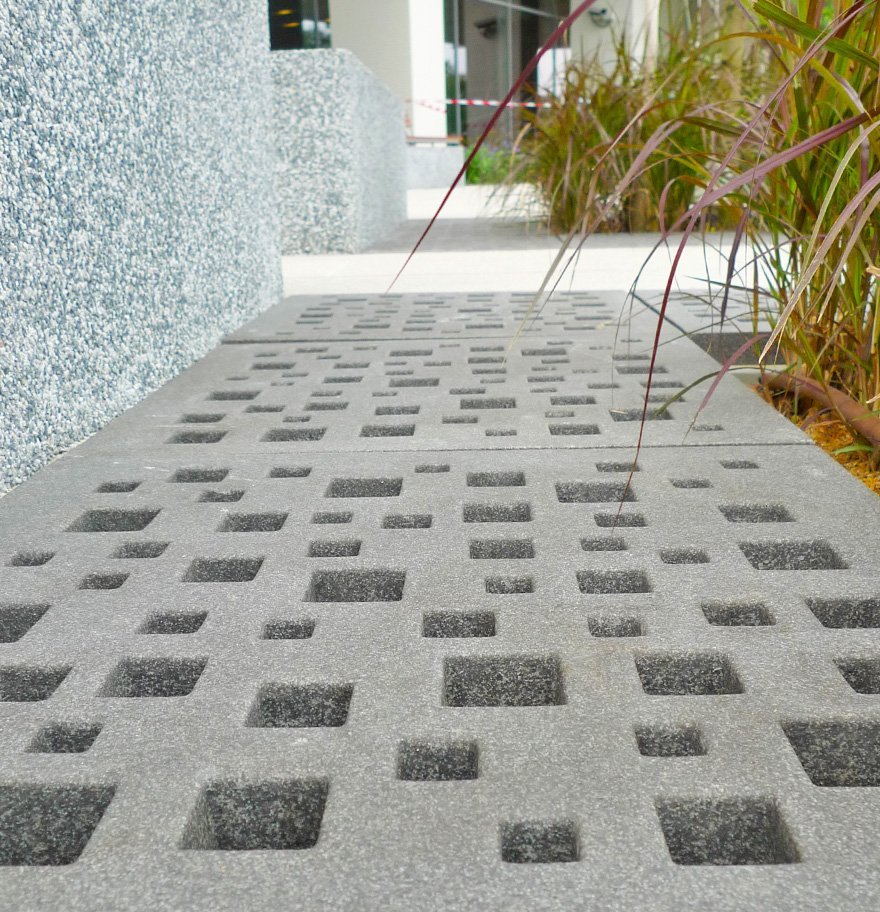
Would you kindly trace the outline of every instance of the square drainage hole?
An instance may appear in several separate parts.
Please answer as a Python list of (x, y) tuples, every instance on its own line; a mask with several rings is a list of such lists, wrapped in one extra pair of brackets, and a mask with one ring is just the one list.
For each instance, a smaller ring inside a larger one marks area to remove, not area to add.
[(214, 444), (223, 440), (227, 433), (226, 431), (181, 431), (174, 434), (168, 439), (167, 443), (172, 444)]
[(359, 555), (363, 543), (359, 540), (348, 539), (350, 540), (332, 540), (314, 541), (310, 543), (307, 556), (315, 558), (325, 558), (348, 557)]
[(775, 618), (764, 603), (757, 602), (708, 602), (701, 605), (704, 615), (709, 623), (714, 626), (736, 627), (741, 626), (751, 627), (770, 626), (775, 625)]
[(387, 529), (422, 529), (431, 528), (433, 520), (432, 516), (428, 514), (391, 514), (384, 517), (382, 523), (382, 528)]
[(92, 724), (88, 725), (80, 724), (54, 723), (42, 727), (27, 747), (27, 752), (60, 754), (71, 753), (86, 753), (92, 746), (103, 728), (100, 724)]
[(417, 405), (413, 406), (388, 406), (384, 407), (380, 406), (375, 409), (375, 415), (380, 416), (418, 415), (420, 411), (420, 406)]
[(308, 477), (312, 471), (311, 467), (273, 467), (269, 473), (269, 477), (273, 479), (302, 478)]
[(644, 635), (644, 627), (641, 619), (634, 617), (600, 616), (595, 616), (588, 619), (589, 632), (592, 636), (600, 638), (639, 637)]
[(842, 676), (855, 692), (868, 695), (875, 695), (880, 694), (880, 658), (841, 658), (835, 659), (835, 663)]
[(397, 763), (397, 778), (406, 781), (450, 781), (473, 780), (478, 778), (479, 751), (476, 741), (414, 741), (404, 741), (399, 745)]
[[(617, 409), (609, 410), (609, 414), (614, 422), (641, 422), (643, 418), (643, 408), (633, 408), (631, 409)], [(670, 420), (672, 417), (668, 410), (649, 410), (644, 416), (646, 421), (659, 420)]]
[(525, 474), (521, 472), (481, 472), (477, 473), (468, 473), (466, 477), (467, 486), (472, 487), (514, 487), (525, 486), (526, 482)]
[(559, 821), (549, 822), (529, 821), (502, 824), (500, 832), (501, 848), (501, 857), (504, 862), (520, 864), (539, 863), (555, 863), (576, 862), (579, 858), (579, 835), (577, 825), (572, 821)]
[(251, 784), (238, 782), (216, 782), (204, 789), (191, 816), (182, 843), (183, 849), (236, 851), (257, 850), (297, 850), (311, 848), (317, 843), (329, 789), (329, 781), (324, 779), (303, 779)]
[(734, 667), (725, 656), (712, 653), (700, 654), (672, 654), (639, 655), (635, 659), (636, 668), (645, 693), (654, 696), (709, 696), (743, 694), (743, 686)]
[(112, 590), (119, 589), (125, 582), (128, 578), (129, 574), (125, 573), (107, 574), (101, 573), (92, 573), (85, 576), (81, 581), (78, 588), (81, 590)]
[(123, 543), (112, 553), (112, 557), (118, 559), (154, 559), (160, 557), (169, 546), (170, 542), (137, 542), (133, 541)]
[[(512, 409), (516, 408), (516, 399), (509, 397), (501, 397), (499, 398), (467, 398), (460, 400), (460, 409)], [(489, 382), (487, 381), (477, 381), (480, 382)]]
[(346, 723), (354, 688), (352, 684), (305, 685), (269, 684), (260, 688), (257, 698), (248, 716), (246, 724), (250, 727), (261, 727), (276, 728), (339, 727)]
[(348, 511), (340, 511), (336, 512), (318, 512), (313, 515), (311, 522), (314, 524), (344, 524), (351, 523), (353, 517), (353, 513)]
[(529, 559), (535, 557), (535, 550), (532, 540), (526, 539), (500, 539), (496, 540), (471, 540), (469, 547), (470, 559), (487, 559), (491, 560), (508, 559)]
[(422, 636), (433, 638), (450, 638), (493, 637), (496, 633), (496, 622), (495, 615), (490, 612), (433, 612), (424, 614)]
[(566, 405), (570, 406), (579, 405), (592, 405), (596, 404), (596, 400), (594, 396), (588, 395), (557, 395), (551, 397), (550, 401), (551, 405), (558, 406)]
[(149, 617), (141, 627), (138, 632), (142, 634), (190, 634), (195, 633), (200, 629), (207, 617), (207, 611), (199, 611), (195, 612), (174, 612), (158, 613)]
[(244, 495), (245, 491), (240, 489), (234, 489), (226, 491), (214, 491), (210, 490), (202, 492), (198, 499), (198, 503), (228, 503), (240, 501)]
[(288, 513), (232, 513), (227, 515), (217, 531), (224, 532), (275, 532), (281, 530), (288, 517)]
[(210, 558), (198, 558), (192, 562), (183, 577), (183, 582), (202, 583), (239, 583), (253, 581), (262, 566), (263, 558), (255, 558), (251, 559), (239, 558), (218, 559)]
[(283, 619), (268, 622), (263, 628), (262, 639), (271, 640), (293, 640), (308, 639), (313, 636), (316, 625), (316, 621), (312, 619)]
[(520, 522), (530, 522), (532, 518), (531, 505), (526, 502), (505, 503), (465, 504), (463, 508), (463, 521), (467, 523)]
[(71, 667), (8, 666), (0, 668), (0, 702), (36, 702), (48, 699), (57, 689), (71, 671)]
[(470, 707), (515, 707), (561, 705), (566, 703), (562, 667), (559, 659), (555, 657), (514, 656), (510, 657), (448, 657), (444, 663), (444, 702), (447, 706)]
[(96, 490), (97, 493), (130, 493), (137, 489), (141, 483), (140, 481), (117, 481), (115, 482), (107, 482), (100, 484)]
[(21, 639), (46, 613), (51, 608), (49, 604), (36, 603), (34, 604), (6, 604), (0, 605), (0, 643), (13, 643)]
[(29, 550), (15, 553), (8, 562), (8, 566), (15, 567), (31, 567), (42, 566), (49, 562), (55, 555), (55, 552), (49, 551)]
[(737, 470), (758, 469), (759, 465), (752, 461), (748, 460), (721, 460), (720, 464), (724, 469), (733, 470)]
[(143, 531), (158, 515), (161, 510), (121, 510), (107, 509), (105, 510), (92, 510), (85, 513), (70, 526), (66, 531), (75, 532), (99, 533), (106, 532), (126, 532)]
[(563, 424), (555, 423), (548, 425), (548, 429), (551, 436), (590, 436), (597, 435), (601, 433), (599, 426), (595, 424)]
[(706, 479), (674, 479), (670, 481), (674, 488), (681, 489), (705, 489), (712, 488), (712, 485), (710, 481)]
[(595, 464), (598, 471), (604, 473), (628, 473), (640, 470), (637, 464), (625, 462), (599, 462)]
[(326, 432), (326, 428), (316, 428), (276, 428), (268, 430), (261, 438), (261, 442), (294, 442), (317, 441), (322, 440)]
[(173, 483), (202, 483), (209, 484), (218, 483), (224, 480), (229, 473), (229, 469), (209, 469), (190, 468), (177, 470), (168, 481)]
[(637, 499), (631, 487), (624, 482), (557, 482), (555, 486), (558, 501), (562, 503), (610, 503), (635, 502)]
[(370, 438), (387, 437), (409, 437), (414, 436), (416, 427), (415, 424), (399, 424), (397, 425), (366, 425), (361, 428), (360, 437)]
[(683, 565), (684, 564), (700, 564), (709, 562), (709, 556), (704, 550), (692, 548), (684, 548), (680, 549), (662, 549), (660, 552), (660, 558), (663, 563)]
[(630, 570), (590, 570), (577, 572), (576, 576), (581, 593), (589, 594), (609, 594), (646, 593), (654, 591), (650, 582), (644, 571)]
[(42, 866), (71, 864), (79, 858), (111, 801), (115, 790), (113, 786), (71, 786), (18, 785), (14, 786), (0, 786), (0, 866)]
[(581, 539), (580, 543), (582, 550), (589, 552), (616, 551), (624, 551), (628, 549), (625, 541), (619, 538), (609, 536), (605, 538), (593, 539)]
[(110, 675), (99, 693), (102, 697), (139, 698), (162, 697), (177, 697), (189, 695), (196, 685), (208, 662), (207, 658), (184, 659), (180, 658), (129, 658), (121, 661)]
[(447, 464), (422, 464), (416, 466), (414, 470), (416, 474), (433, 474), (448, 473), (451, 467)]
[(786, 507), (776, 504), (731, 504), (727, 505), (719, 505), (719, 509), (723, 516), (731, 523), (768, 523), (793, 522), (794, 518)]
[(647, 526), (647, 521), (643, 514), (637, 513), (598, 513), (594, 514), (594, 521), (597, 526), (601, 528), (639, 528)]
[(656, 807), (662, 831), (673, 862), (682, 865), (761, 865), (794, 863), (800, 861), (800, 853), (775, 801), (767, 798), (738, 798), (708, 799), (658, 800)]
[(744, 542), (738, 545), (753, 567), (759, 570), (825, 570), (848, 569), (848, 565), (826, 541), (772, 541), (770, 542)]
[(238, 390), (234, 391), (217, 391), (213, 392), (207, 397), (208, 401), (249, 401), (255, 399), (259, 395), (259, 391), (251, 391)]
[(880, 723), (869, 721), (829, 721), (817, 722), (805, 721), (783, 723), (783, 730), (806, 773), (814, 785), (824, 787), (880, 787)]
[(857, 599), (841, 598), (823, 599), (809, 598), (806, 605), (823, 626), (833, 629), (880, 629), (880, 597), (875, 598)]
[(528, 576), (519, 576), (515, 577), (488, 577), (485, 581), (485, 589), (488, 594), (507, 595), (533, 593), (535, 589), (533, 577)]
[(704, 756), (707, 752), (700, 729), (694, 725), (670, 725), (649, 725), (636, 727), (635, 733), (638, 749), (642, 756), (667, 758)]
[(331, 481), (325, 493), (325, 497), (339, 498), (374, 497), (393, 497), (400, 496), (403, 482), (402, 478), (363, 478), (361, 479), (335, 479)]
[(344, 571), (317, 571), (312, 574), (310, 587), (305, 597), (305, 601), (318, 602), (396, 602), (403, 598), (406, 573), (402, 571), (378, 570), (346, 570)]

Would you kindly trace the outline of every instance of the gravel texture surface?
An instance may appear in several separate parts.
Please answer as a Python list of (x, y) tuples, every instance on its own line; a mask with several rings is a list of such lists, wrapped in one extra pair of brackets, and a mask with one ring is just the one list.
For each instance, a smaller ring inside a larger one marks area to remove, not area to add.
[(87, 436), (211, 349), (221, 335), (275, 302), (281, 289), (269, 117), (271, 104), (265, 3), (255, 0), (229, 0), (221, 5), (190, 5), (178, 0), (115, 5), (106, 0), (61, 0), (48, 6), (31, 0), (0, 0), (0, 305), (0, 492), (21, 482), (52, 457)]
[(275, 86), (277, 161), (277, 190), (281, 211), (282, 252), (286, 254), (313, 253), (356, 253), (376, 242), (406, 217), (406, 150), (402, 103), (351, 53), (345, 50), (273, 51), (272, 69)]

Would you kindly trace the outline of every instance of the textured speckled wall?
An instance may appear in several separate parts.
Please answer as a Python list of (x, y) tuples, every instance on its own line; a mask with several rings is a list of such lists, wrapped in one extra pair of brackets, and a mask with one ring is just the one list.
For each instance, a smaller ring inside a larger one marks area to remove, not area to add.
[(277, 186), (281, 212), (283, 254), (361, 251), (395, 227), (406, 215), (405, 137), (402, 104), (352, 53), (342, 50), (274, 51), (272, 57), (275, 92), (278, 163)]
[(209, 350), (220, 336), (279, 299), (280, 279), (272, 138), (267, 16), (265, 0), (226, 0), (222, 3), (146, 0), (134, 4), (105, 0), (0, 0), (0, 492), (23, 480), (55, 454), (88, 435)]

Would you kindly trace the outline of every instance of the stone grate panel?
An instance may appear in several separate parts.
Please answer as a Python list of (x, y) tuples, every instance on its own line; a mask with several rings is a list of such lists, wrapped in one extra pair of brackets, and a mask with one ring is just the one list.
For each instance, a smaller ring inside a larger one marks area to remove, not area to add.
[(227, 343), (270, 343), (311, 340), (432, 339), (457, 338), (502, 338), (508, 340), (520, 329), (528, 336), (544, 336), (555, 333), (587, 335), (617, 322), (621, 313), (650, 312), (640, 300), (628, 305), (624, 294), (616, 292), (559, 292), (536, 312), (532, 308), (534, 293), (498, 293), (293, 296), (225, 338)]
[[(51, 465), (0, 503), (0, 881), (5, 908), (174, 909), (507, 909), (867, 909), (875, 905), (880, 731), (880, 593), (876, 536), (852, 532), (876, 527), (876, 499), (812, 445), (657, 445), (646, 449), (627, 489), (633, 449), (591, 439), (579, 446), (474, 447), (365, 449), (262, 443), (255, 437), (327, 397), (277, 398), (259, 377), (300, 368), (254, 368), (263, 345), (226, 346), (94, 439)], [(391, 391), (384, 372), (394, 342), (379, 343), (379, 356), (336, 341), (305, 363), (316, 378), (372, 370), (369, 391)], [(419, 423), (444, 396), (456, 401), (521, 398), (517, 380), (481, 394), (448, 392), (454, 370), (444, 367), (437, 387), (411, 387), (419, 413), (380, 417)], [(166, 444), (165, 414), (175, 429), (221, 428), (228, 435), (217, 444)], [(355, 422), (327, 427), (340, 434), (395, 397), (350, 397)], [(523, 428), (531, 409), (464, 407), (462, 414), (516, 413)], [(746, 416), (747, 391), (732, 386), (728, 403)], [(222, 413), (217, 422), (176, 422), (180, 414)], [(361, 356), (371, 368), (318, 368)], [(249, 374), (240, 386), (215, 382), (233, 370)], [(564, 404), (585, 421), (597, 405)], [(595, 418), (609, 437), (625, 423)], [(471, 345), (448, 359), (464, 370)]]
[[(504, 340), (324, 342), (223, 346), (85, 444), (87, 451), (104, 449), (121, 432), (136, 446), (209, 454), (230, 450), (299, 452), (361, 450), (570, 448), (634, 446), (642, 414), (654, 323), (651, 317), (638, 317), (620, 330), (614, 325), (597, 332), (591, 344), (562, 337), (536, 342), (523, 338), (511, 346)], [(755, 442), (812, 445), (807, 437), (771, 409), (755, 409), (755, 396), (732, 376), (724, 379), (707, 407), (696, 415), (707, 384), (682, 392), (698, 378), (712, 376), (718, 364), (685, 339), (665, 342), (658, 359), (649, 408), (649, 422), (643, 441), (647, 447)]]

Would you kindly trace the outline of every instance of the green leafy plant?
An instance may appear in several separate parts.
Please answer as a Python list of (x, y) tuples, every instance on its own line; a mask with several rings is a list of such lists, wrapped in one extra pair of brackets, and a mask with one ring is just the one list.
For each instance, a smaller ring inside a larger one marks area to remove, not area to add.
[(496, 149), (479, 149), (469, 166), (466, 174), (468, 184), (499, 185), (509, 180), (511, 175), (516, 169), (515, 156), (512, 150), (500, 148)]
[[(655, 231), (677, 220), (689, 207), (696, 187), (706, 176), (706, 167), (719, 147), (719, 137), (696, 118), (679, 123), (674, 133), (654, 149), (635, 179), (623, 181), (654, 132), (693, 110), (742, 106), (736, 93), (746, 83), (756, 96), (758, 81), (752, 77), (742, 80), (744, 64), (735, 72), (719, 52), (718, 41), (698, 41), (694, 29), (671, 38), (662, 54), (648, 65), (645, 52), (635, 54), (623, 36), (617, 41), (613, 66), (606, 66), (598, 57), (569, 64), (561, 96), (549, 98), (548, 107), (529, 115), (517, 143), (518, 154), (508, 180), (533, 182), (539, 189), (550, 229), (558, 232), (585, 231)], [(727, 227), (732, 220), (721, 202), (712, 214), (712, 226)]]
[[(876, 119), (880, 101), (880, 6), (876, 3), (791, 4), (790, 9), (761, 0), (754, 7), (776, 52), (774, 62), (783, 75), (784, 90), (760, 129), (771, 152), (789, 149), (806, 140), (807, 152), (770, 171), (740, 204), (750, 208), (750, 233), (759, 253), (760, 282), (776, 302), (774, 338), (793, 370), (770, 383), (836, 408), (846, 421), (880, 448), (880, 435), (870, 430), (880, 399), (880, 313), (876, 268), (880, 251), (880, 122)], [(809, 142), (844, 123), (853, 123), (853, 129), (810, 148)]]
[[(734, 247), (747, 236), (755, 252), (750, 273), (738, 283), (771, 303), (764, 310), (774, 329), (763, 354), (777, 346), (787, 369), (765, 371), (766, 386), (833, 410), (874, 449), (880, 451), (880, 422), (877, 417), (880, 398), (880, 314), (876, 268), (880, 245), (880, 86), (880, 17), (876, 0), (848, 5), (838, 0), (821, 3), (797, 0), (782, 5), (756, 0), (751, 10), (754, 26), (744, 36), (767, 51), (771, 90), (746, 120), (719, 107), (709, 119), (701, 113), (697, 120), (718, 139), (726, 138), (691, 209), (675, 227), (685, 226), (685, 241), (709, 207), (721, 200), (741, 212)], [(703, 164), (705, 146), (681, 153)], [(679, 119), (684, 125), (695, 120), (691, 111)], [(728, 286), (737, 280), (731, 269)], [(724, 289), (721, 312), (727, 304)]]

